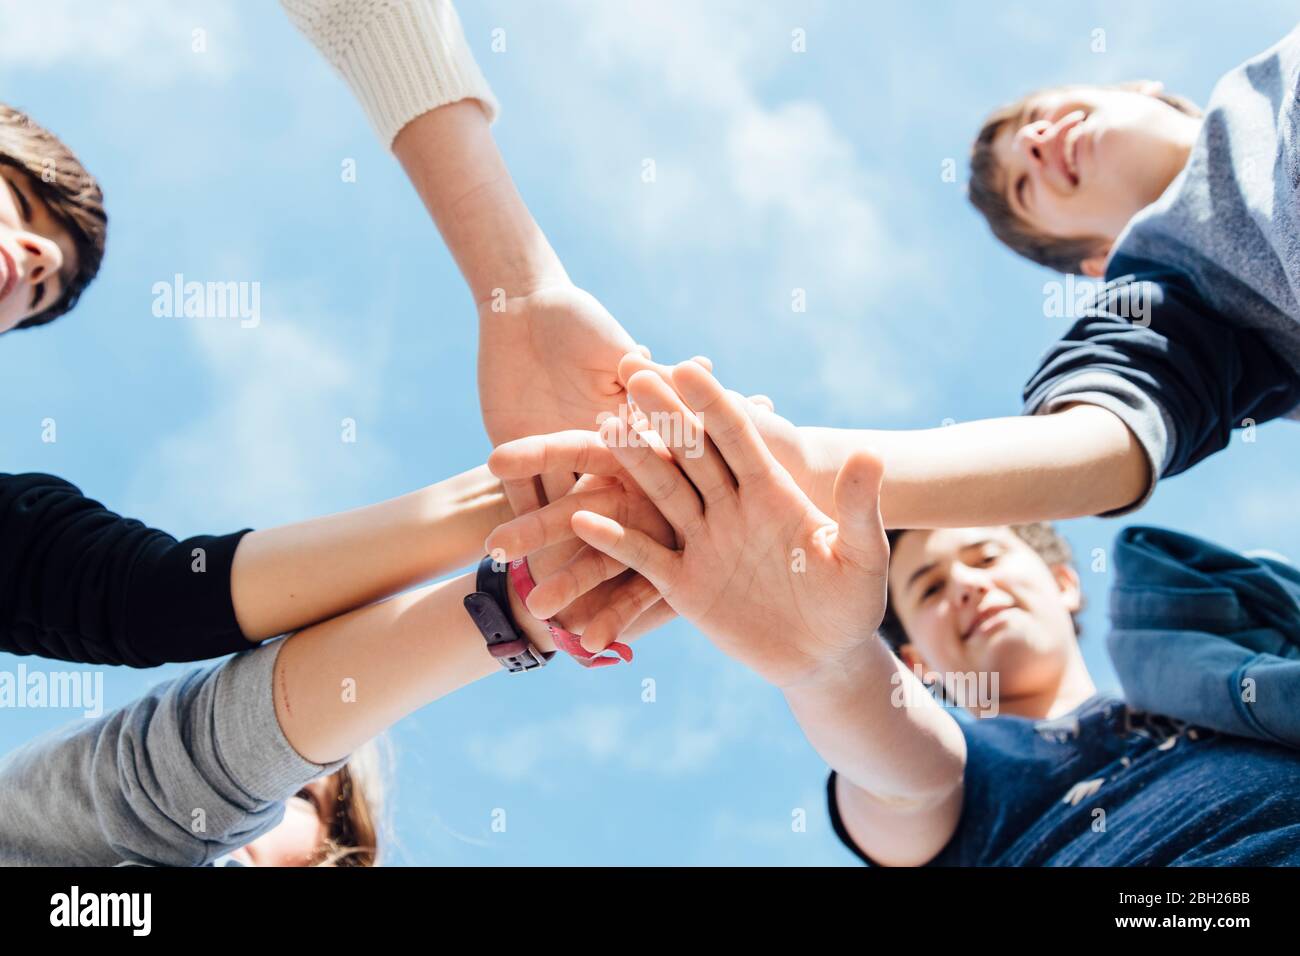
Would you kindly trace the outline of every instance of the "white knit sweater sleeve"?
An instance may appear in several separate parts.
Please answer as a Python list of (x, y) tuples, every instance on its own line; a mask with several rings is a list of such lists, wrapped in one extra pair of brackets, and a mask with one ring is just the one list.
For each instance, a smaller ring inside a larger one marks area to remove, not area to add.
[(279, 0), (291, 20), (347, 82), (384, 145), (390, 147), (398, 132), (413, 119), (434, 108), (465, 99), (477, 99), (491, 123), (500, 108), (466, 41), (460, 21), (451, 0)]

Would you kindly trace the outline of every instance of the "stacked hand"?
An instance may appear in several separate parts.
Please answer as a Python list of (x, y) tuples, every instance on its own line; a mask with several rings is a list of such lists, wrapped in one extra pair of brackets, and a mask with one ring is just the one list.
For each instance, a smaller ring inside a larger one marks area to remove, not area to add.
[[(809, 490), (812, 476), (816, 470), (813, 464), (813, 456), (798, 427), (777, 413), (771, 400), (765, 395), (752, 395), (743, 405), (763, 441), (783, 468), (791, 474), (802, 488)], [(650, 360), (649, 356), (638, 351), (626, 355), (621, 359), (618, 369), (618, 379), (626, 385), (639, 371), (657, 372), (666, 383), (673, 383), (673, 373), (671, 369)], [(831, 504), (827, 497), (827, 508)]]
[[(573, 285), (556, 285), (521, 297), (485, 302), (480, 308), (480, 338), (478, 378), (482, 414), (490, 440), (495, 445), (523, 437), (571, 429), (597, 429), (601, 414), (615, 413), (627, 400), (625, 389), (617, 374), (620, 359), (637, 348), (630, 336), (594, 297)], [(531, 483), (519, 482), (508, 490), (517, 514), (563, 495), (566, 483), (560, 470), (551, 470), (543, 475), (544, 499)]]
[[(501, 538), (511, 543), (507, 548), (490, 538), (488, 550), (499, 562), (527, 556), (530, 570), (539, 585), (531, 594), (526, 608), (516, 608), (515, 614), (528, 613), (540, 620), (553, 619), (567, 630), (582, 637), (585, 648), (600, 652), (620, 637), (629, 640), (669, 621), (675, 615), (647, 579), (573, 537), (572, 533), (546, 533), (537, 525), (543, 515), (550, 521), (558, 508), (581, 502), (610, 511), (657, 540), (674, 544), (673, 530), (643, 496), (636, 496), (640, 503), (629, 511), (622, 508), (618, 499), (622, 490), (617, 481), (590, 474), (575, 482), (569, 472), (570, 491), (563, 495), (563, 485), (552, 481), (549, 489), (562, 494), (556, 503), (538, 512), (528, 513), (502, 527), (511, 529)], [(566, 597), (556, 602), (552, 596), (558, 592)]]
[[(592, 548), (645, 577), (674, 611), (691, 620), (722, 650), (781, 687), (796, 684), (834, 667), (873, 633), (884, 611), (888, 549), (877, 503), (883, 466), (868, 452), (854, 454), (841, 469), (833, 491), (838, 524), (815, 507), (765, 445), (742, 398), (725, 390), (704, 367), (686, 362), (671, 371), (671, 387), (661, 374), (647, 370), (631, 375), (628, 389), (663, 444), (638, 438), (638, 428), (617, 417), (604, 422), (597, 445), (590, 437), (542, 436), (526, 447), (505, 447), (492, 457), (493, 471), (541, 461), (618, 480), (536, 513), (497, 529), (487, 543), (512, 557), (531, 545), (557, 542), (569, 536), (562, 524), (566, 513), (571, 531)], [(539, 602), (562, 604), (584, 582), (571, 579), (557, 583)], [(671, 542), (637, 501), (637, 487), (672, 529)], [(706, 434), (708, 441), (682, 441), (682, 436)]]
[[(567, 546), (532, 557), (529, 562), (539, 586), (529, 599), (529, 608), (540, 618), (556, 617), (565, 628), (582, 635), (588, 649), (602, 650), (619, 637), (643, 632), (672, 616), (651, 586), (611, 558), (574, 540), (567, 521), (577, 506), (604, 508), (614, 517), (672, 544), (672, 530), (615, 463), (600, 467), (584, 460), (583, 449), (588, 443), (605, 452), (594, 431), (605, 416), (628, 414), (629, 398), (619, 371), (620, 361), (630, 354), (649, 363), (649, 351), (635, 346), (629, 335), (595, 298), (573, 285), (557, 284), (525, 296), (485, 302), (480, 309), (479, 391), (484, 421), (493, 444), (509, 443), (512, 454), (493, 454), (494, 473), (503, 478), (506, 494), (520, 519), (507, 549), (512, 559), (567, 540)], [(526, 437), (564, 430), (572, 430), (545, 440)], [(489, 541), (489, 551), (501, 551), (501, 544)], [(699, 356), (694, 361), (710, 369), (708, 360)], [(555, 534), (557, 519), (564, 533)], [(574, 474), (583, 475), (575, 487)]]
[[(624, 574), (626, 566), (600, 551), (583, 545), (574, 536), (570, 519), (579, 510), (592, 510), (648, 534), (665, 545), (679, 544), (671, 527), (595, 431), (572, 430), (514, 440), (497, 447), (488, 460), (489, 469), (501, 480), (520, 517), (499, 527), (487, 540), (487, 550), (505, 561), (569, 543), (565, 561), (542, 564), (530, 559), (538, 585), (528, 600), (528, 609), (539, 618), (553, 617), (576, 602), (589, 609), (596, 601), (587, 592), (604, 582), (615, 580), (615, 585), (601, 588), (600, 595), (608, 606), (581, 631), (585, 648), (598, 652), (620, 637), (640, 634), (672, 617), (670, 608), (647, 602), (659, 595), (639, 574)], [(672, 369), (651, 362), (645, 353), (639, 352), (624, 357), (619, 371), (645, 369), (670, 380)], [(667, 462), (673, 458), (658, 433), (638, 427), (635, 436)], [(743, 403), (753, 417), (766, 416), (792, 427), (773, 413), (771, 403), (765, 396), (752, 396)], [(625, 393), (621, 417), (644, 423), (646, 411), (631, 405), (632, 395)], [(541, 506), (535, 483), (539, 475), (545, 478), (547, 504)], [(712, 363), (698, 356), (692, 362), (708, 371)], [(548, 565), (556, 569), (548, 574), (540, 569)], [(648, 607), (645, 620), (636, 619)], [(574, 486), (573, 474), (583, 476)]]

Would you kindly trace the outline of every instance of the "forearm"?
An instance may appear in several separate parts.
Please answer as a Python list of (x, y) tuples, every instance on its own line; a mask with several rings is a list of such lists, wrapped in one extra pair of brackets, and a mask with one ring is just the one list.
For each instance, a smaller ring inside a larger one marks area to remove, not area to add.
[(563, 269), (516, 190), (489, 129), (498, 109), (494, 95), (475, 61), (453, 4), (445, 0), (395, 0), (382, 4), (352, 4), (343, 0), (280, 0), (290, 18), (348, 83), (385, 147), (391, 148), (427, 207), (479, 303), (492, 299), (494, 289), (502, 289), (507, 297), (522, 296), (566, 279)]
[(1142, 497), (1149, 479), (1149, 464), (1139, 441), (1119, 418), (1101, 407), (1080, 404), (1052, 414), (984, 420), (925, 430), (852, 430), (821, 428), (799, 429), (810, 465), (799, 482), (822, 509), (830, 507), (834, 476), (852, 450), (866, 446), (877, 450), (887, 464), (880, 507), (888, 528), (927, 528), (1020, 523), (1100, 514), (1127, 506)]
[(231, 574), (231, 592), (237, 618), (245, 636), (254, 642), (301, 628), (363, 606), (469, 564), (482, 555), (482, 541), (499, 522), (512, 516), (497, 479), (481, 466), (412, 493), (382, 503), (245, 536), (236, 551)]
[(426, 112), (405, 126), (394, 141), (393, 150), (434, 221), (480, 306), (502, 295), (507, 298), (525, 296), (548, 286), (569, 281), (559, 260), (519, 194), (490, 131), (487, 117), (474, 101), (461, 101)]
[[(296, 751), (308, 760), (321, 763), (337, 760), (413, 711), (474, 681), (501, 670), (462, 602), (474, 590), (475, 576), (470, 573), (353, 612), (302, 631), (287, 639), (276, 663), (273, 698), (280, 727)], [(536, 646), (547, 652), (555, 647), (544, 626), (530, 617), (511, 592), (512, 614)]]
[(841, 816), (856, 842), (877, 862), (903, 865), (925, 863), (950, 839), (960, 815), (966, 748), (961, 730), (904, 664), (876, 637), (850, 659), (811, 682), (784, 688), (786, 699), (810, 744), (839, 775)]

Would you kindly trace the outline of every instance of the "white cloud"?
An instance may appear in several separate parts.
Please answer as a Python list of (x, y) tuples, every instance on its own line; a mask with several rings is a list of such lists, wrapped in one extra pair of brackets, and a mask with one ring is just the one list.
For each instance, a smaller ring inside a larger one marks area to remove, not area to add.
[[(108, 68), (130, 74), (133, 79), (159, 84), (176, 75), (188, 73), (218, 77), (226, 76), (238, 58), (233, 7), (227, 3), (161, 0), (44, 0), (40, 3), (6, 3), (0, 35), (0, 70), (81, 69), (92, 71)], [(200, 38), (206, 49), (196, 52), (196, 42)]]
[(841, 279), (857, 293), (866, 290), (886, 238), (875, 208), (864, 196), (863, 178), (850, 145), (836, 131), (824, 110), (815, 103), (795, 102), (773, 110), (750, 108), (736, 115), (728, 134), (728, 157), (733, 169), (735, 194), (753, 211), (774, 216), (785, 237), (788, 252), (796, 252), (795, 241), (820, 233), (825, 240), (816, 250), (826, 275)]
[[(802, 61), (791, 49), (791, 29), (817, 21), (819, 7), (715, 3), (705, 5), (679, 0), (648, 4), (617, 4), (573, 0), (536, 12), (508, 3), (493, 8), (499, 22), (511, 23), (521, 55), (484, 63), (490, 74), (501, 67), (542, 73), (535, 104), (506, 103), (506, 111), (530, 108), (553, 114), (575, 166), (567, 191), (594, 198), (587, 203), (601, 219), (593, 228), (606, 230), (633, 250), (671, 257), (698, 252), (719, 268), (718, 289), (691, 289), (700, 312), (743, 323), (752, 342), (792, 333), (792, 289), (807, 289), (809, 312), (793, 316), (818, 365), (808, 378), (835, 411), (863, 410), (846, 384), (871, 378), (876, 394), (888, 396), (889, 409), (873, 401), (873, 413), (910, 408), (920, 383), (904, 378), (894, 357), (903, 346), (877, 308), (919, 271), (920, 258), (886, 230), (872, 196), (878, 187), (865, 163), (821, 103), (806, 98), (771, 104), (762, 96), (766, 79)], [(529, 59), (550, 33), (572, 44), (571, 56)], [(655, 160), (656, 181), (644, 184), (640, 175), (644, 159)]]
[[(305, 518), (330, 510), (335, 502), (355, 500), (391, 463), (391, 453), (372, 436), (387, 346), (382, 327), (372, 327), (364, 348), (344, 354), (320, 329), (323, 314), (304, 306), (290, 314), (269, 308), (257, 328), (242, 328), (238, 319), (202, 318), (156, 320), (188, 323), (206, 368), (211, 398), (200, 418), (160, 441), (138, 469), (128, 492), (128, 513), (159, 515), (168, 525), (209, 531), (227, 526), (261, 525)], [(357, 421), (356, 442), (343, 441), (345, 417)], [(309, 291), (282, 298), (310, 303)]]
[(589, 765), (614, 766), (624, 771), (663, 777), (688, 775), (712, 766), (725, 752), (745, 741), (769, 744), (774, 733), (790, 733), (789, 716), (775, 691), (747, 670), (719, 659), (716, 653), (694, 654), (688, 644), (673, 652), (693, 658), (698, 666), (674, 672), (673, 685), (660, 681), (658, 702), (619, 705), (595, 703), (577, 705), (565, 714), (508, 731), (469, 736), (466, 745), (467, 754), (482, 773), (510, 782), (528, 779), (545, 780), (551, 775), (538, 772), (563, 762), (577, 760)]
[(538, 767), (561, 757), (580, 757), (590, 762), (603, 763), (617, 755), (627, 733), (628, 715), (626, 710), (610, 706), (581, 705), (560, 718), (528, 724), (506, 732), (471, 736), (467, 742), (467, 751), (471, 759), (482, 772), (507, 781), (525, 780), (533, 776)]

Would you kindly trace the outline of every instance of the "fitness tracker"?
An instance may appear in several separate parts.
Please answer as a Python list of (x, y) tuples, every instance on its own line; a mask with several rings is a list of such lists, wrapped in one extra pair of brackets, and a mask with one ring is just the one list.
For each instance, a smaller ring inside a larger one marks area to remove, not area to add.
[[(565, 629), (552, 619), (545, 622), (557, 648), (564, 651), (581, 665), (589, 668), (617, 664), (620, 660), (630, 663), (632, 659), (632, 651), (627, 645), (615, 642), (605, 648), (616, 656), (592, 653), (583, 646), (579, 637)], [(521, 601), (526, 602), (529, 595), (536, 586), (526, 558), (519, 558), (510, 563), (509, 572), (510, 580)]]
[(464, 597), (464, 604), (471, 618), (484, 637), (490, 654), (499, 661), (504, 668), (512, 673), (540, 668), (546, 665), (556, 652), (545, 652), (538, 649), (516, 625), (511, 615), (507, 589), (508, 575), (504, 565), (497, 564), (489, 555), (479, 563), (476, 578), (476, 591)]

